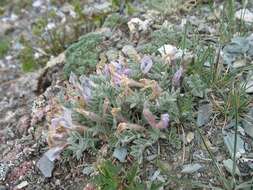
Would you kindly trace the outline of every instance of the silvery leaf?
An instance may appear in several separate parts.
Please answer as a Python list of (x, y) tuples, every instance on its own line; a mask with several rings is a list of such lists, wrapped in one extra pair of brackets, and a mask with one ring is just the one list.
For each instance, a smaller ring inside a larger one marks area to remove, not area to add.
[[(231, 174), (233, 173), (233, 160), (229, 159), (227, 160), (223, 160), (223, 164), (227, 171)], [(239, 177), (241, 174), (237, 166), (236, 167), (235, 172)]]
[(114, 152), (113, 153), (113, 157), (117, 158), (120, 162), (124, 162), (127, 155), (127, 149), (124, 147), (118, 147), (120, 148), (115, 148)]

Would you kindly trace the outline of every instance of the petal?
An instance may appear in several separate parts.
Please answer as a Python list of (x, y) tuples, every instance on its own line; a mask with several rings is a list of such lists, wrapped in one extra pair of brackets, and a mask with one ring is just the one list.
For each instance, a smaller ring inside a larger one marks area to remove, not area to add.
[(140, 65), (142, 73), (143, 73), (145, 74), (149, 72), (153, 64), (153, 62), (150, 56), (146, 56), (146, 55), (141, 59), (140, 63), (141, 61), (141, 67)]
[(117, 73), (118, 72), (120, 72), (123, 68), (123, 64), (122, 66), (121, 62), (117, 61), (112, 61), (111, 63), (114, 67)]
[(161, 116), (162, 125), (163, 123), (163, 128), (167, 128), (169, 124), (169, 114), (167, 113), (163, 114)]
[(130, 76), (132, 72), (132, 70), (128, 68), (127, 68), (123, 70), (123, 74), (127, 76)]
[(180, 81), (183, 73), (183, 69), (181, 66), (176, 72), (174, 75), (172, 79), (172, 83), (174, 87), (175, 85), (177, 88), (180, 84)]

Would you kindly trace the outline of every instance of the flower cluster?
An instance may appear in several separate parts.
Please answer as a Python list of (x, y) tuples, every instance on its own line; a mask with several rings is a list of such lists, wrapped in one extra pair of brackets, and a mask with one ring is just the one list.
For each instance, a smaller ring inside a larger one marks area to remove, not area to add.
[[(166, 130), (170, 125), (174, 118), (170, 116), (171, 111), (164, 103), (163, 97), (172, 92), (174, 88), (180, 88), (180, 84), (183, 76), (183, 67), (179, 65), (179, 69), (175, 71), (175, 63), (172, 68), (167, 61), (169, 56), (171, 61), (176, 59), (178, 50), (172, 46), (170, 52), (166, 46), (167, 50), (161, 58), (167, 57), (164, 62), (158, 62), (154, 57), (147, 55), (139, 55), (134, 57), (140, 57), (134, 61), (122, 54), (118, 59), (109, 61), (99, 62), (96, 67), (96, 71), (88, 75), (82, 75), (79, 77), (73, 72), (70, 73), (69, 79), (58, 98), (58, 110), (54, 113), (49, 125), (49, 134), (48, 141), (51, 148), (49, 151), (54, 152), (58, 156), (64, 147), (70, 146), (68, 139), (72, 131), (76, 131), (81, 134), (88, 132), (94, 137), (99, 138), (102, 144), (106, 143), (110, 135), (114, 134), (117, 138), (129, 131), (134, 131), (141, 134), (145, 134), (145, 138), (148, 138), (149, 130)], [(165, 68), (160, 71), (159, 68)]]

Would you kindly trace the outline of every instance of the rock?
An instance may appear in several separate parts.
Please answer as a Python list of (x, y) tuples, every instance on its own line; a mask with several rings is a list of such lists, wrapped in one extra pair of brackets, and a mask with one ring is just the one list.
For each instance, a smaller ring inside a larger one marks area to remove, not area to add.
[(54, 162), (50, 161), (46, 155), (43, 155), (39, 160), (36, 165), (40, 170), (44, 176), (45, 177), (47, 178), (52, 176), (52, 172), (54, 168)]
[(146, 20), (142, 21), (141, 19), (137, 18), (133, 18), (127, 23), (128, 25), (128, 27), (131, 33), (137, 32), (140, 31), (146, 31), (148, 28), (151, 20)]
[(9, 171), (9, 165), (5, 163), (0, 163), (0, 181), (5, 181), (7, 175)]
[(105, 14), (110, 12), (112, 8), (112, 3), (107, 1), (101, 2), (100, 0), (100, 3), (89, 3), (85, 4), (85, 5), (82, 11), (83, 14), (89, 16), (100, 15)]
[(206, 122), (207, 124), (209, 120), (212, 113), (212, 105), (210, 104), (204, 104), (200, 106), (198, 111), (197, 122), (197, 126), (200, 127), (206, 124)]
[(1, 25), (0, 30), (0, 36), (3, 35), (4, 35), (13, 29), (14, 26), (11, 24), (6, 22), (0, 21), (0, 27)]
[(252, 108), (249, 110), (249, 114), (248, 112), (247, 115), (243, 121), (243, 126), (245, 133), (251, 137), (252, 139), (253, 137), (253, 108)]
[(158, 49), (158, 52), (164, 57), (168, 55), (174, 56), (177, 52), (177, 48), (175, 46), (168, 44), (166, 44), (164, 45)]
[(95, 170), (95, 169), (91, 164), (87, 164), (87, 166), (86, 164), (82, 172), (82, 173), (87, 176), (91, 175)]
[(54, 168), (54, 161), (58, 158), (59, 158), (61, 151), (62, 153), (63, 147), (61, 146), (51, 147), (47, 152), (46, 151), (43, 155), (39, 160), (36, 165), (40, 170), (45, 177), (50, 177), (52, 176), (52, 172)]
[(52, 57), (48, 62), (47, 61), (46, 68), (52, 67), (58, 64), (63, 64), (65, 61), (65, 52), (64, 52), (60, 54), (56, 57)]
[(61, 10), (62, 12), (66, 14), (66, 13), (70, 15), (71, 17), (76, 18), (77, 14), (76, 15), (75, 9), (71, 4), (67, 3), (66, 3), (62, 6)]
[(38, 8), (42, 6), (43, 5), (43, 1), (41, 0), (35, 0), (32, 4), (32, 5), (34, 8)]
[(235, 14), (235, 17), (240, 20), (242, 20), (248, 23), (253, 23), (253, 13), (247, 9), (242, 9), (238, 10)]
[(203, 166), (197, 163), (195, 164), (190, 164), (184, 165), (182, 171), (180, 172), (187, 174), (191, 174), (195, 172), (196, 172), (202, 168), (203, 168)]
[[(235, 137), (234, 133), (230, 132), (223, 131), (223, 134), (224, 142), (230, 154), (230, 157), (233, 158), (234, 154), (234, 149)], [(246, 152), (244, 147), (244, 143), (245, 144), (243, 140), (238, 133), (237, 137), (237, 141), (236, 145), (237, 143), (236, 150), (236, 157), (238, 158)]]
[(123, 147), (118, 147), (120, 148), (115, 148), (114, 152), (113, 153), (113, 157), (117, 158), (120, 162), (125, 162), (125, 161), (127, 154), (127, 148)]
[[(233, 160), (229, 159), (227, 160), (223, 160), (223, 164), (226, 170), (231, 174), (233, 173)], [(241, 176), (241, 174), (237, 166), (236, 165), (235, 174), (238, 174), (236, 175)]]
[(191, 143), (191, 142), (194, 138), (194, 133), (193, 132), (189, 132), (186, 136), (186, 139), (187, 143)]
[(162, 46), (158, 49), (158, 51), (161, 55), (164, 58), (168, 59), (169, 62), (175, 60), (180, 59), (183, 55), (183, 51), (180, 49), (176, 49), (178, 48), (174, 46), (169, 44), (166, 44)]
[(30, 184), (26, 181), (21, 182), (19, 185), (18, 185), (14, 188), (16, 189), (22, 189), (28, 185)]
[(5, 186), (1, 185), (0, 186), (0, 190), (7, 190), (7, 188)]
[(18, 122), (17, 127), (18, 130), (20, 134), (22, 134), (26, 133), (28, 129), (30, 126), (30, 119), (29, 115), (25, 115), (21, 117)]
[(246, 93), (251, 93), (249, 94), (253, 93), (253, 80), (249, 81), (248, 81), (245, 87), (246, 89)]

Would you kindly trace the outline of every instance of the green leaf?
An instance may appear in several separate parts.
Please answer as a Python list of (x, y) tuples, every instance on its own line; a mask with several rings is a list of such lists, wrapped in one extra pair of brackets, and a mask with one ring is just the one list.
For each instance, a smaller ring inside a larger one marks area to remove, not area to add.
[(135, 163), (129, 170), (126, 175), (126, 178), (129, 184), (133, 184), (138, 173), (138, 169), (139, 169), (137, 164)]

